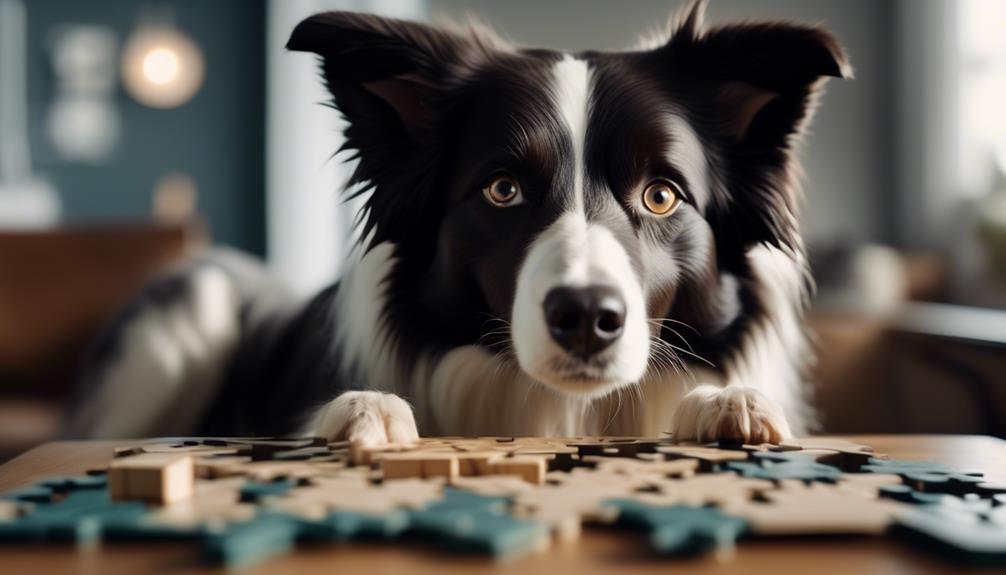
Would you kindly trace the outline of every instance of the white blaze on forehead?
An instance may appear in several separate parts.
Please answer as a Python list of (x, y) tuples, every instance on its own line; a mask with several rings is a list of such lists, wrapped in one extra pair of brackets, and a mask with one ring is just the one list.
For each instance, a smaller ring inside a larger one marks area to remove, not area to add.
[(668, 114), (665, 119), (666, 128), (670, 135), (670, 146), (665, 152), (669, 165), (676, 167), (686, 179), (686, 183), (700, 204), (704, 208), (709, 196), (709, 180), (708, 163), (703, 146), (696, 132), (686, 120), (677, 114)]
[(565, 124), (571, 138), (573, 157), (573, 204), (576, 211), (583, 213), (584, 209), (583, 194), (584, 164), (584, 152), (590, 93), (590, 69), (585, 61), (576, 59), (570, 55), (565, 55), (563, 59), (556, 63), (553, 70), (554, 81), (553, 92), (560, 118)]
[[(588, 222), (584, 198), (585, 163), (584, 152), (591, 93), (591, 74), (587, 62), (568, 55), (554, 65), (552, 92), (558, 118), (571, 139), (572, 189), (559, 191), (572, 197), (572, 201), (563, 214), (534, 241), (527, 253), (519, 271), (512, 315), (511, 331), (515, 353), (522, 369), (534, 379), (555, 389), (586, 397), (608, 394), (612, 389), (638, 381), (646, 370), (649, 352), (649, 335), (644, 294), (625, 248), (608, 228), (597, 222)], [(615, 288), (625, 301), (626, 319), (622, 336), (602, 354), (604, 366), (578, 376), (566, 373), (560, 365), (571, 361), (567, 353), (551, 337), (544, 313), (543, 303), (550, 290), (562, 287), (586, 287), (595, 285)]]

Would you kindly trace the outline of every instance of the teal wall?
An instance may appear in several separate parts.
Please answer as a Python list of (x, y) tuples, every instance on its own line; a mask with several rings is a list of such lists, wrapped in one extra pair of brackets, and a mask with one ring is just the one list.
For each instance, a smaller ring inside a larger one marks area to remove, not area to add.
[[(116, 0), (25, 0), (28, 19), (30, 140), (35, 170), (49, 179), (59, 189), (67, 221), (87, 221), (142, 217), (150, 213), (151, 194), (159, 177), (176, 170), (191, 175), (199, 188), (199, 211), (209, 219), (215, 240), (262, 255), (265, 246), (264, 185), (265, 63), (265, 0), (174, 0), (155, 2)], [(172, 7), (176, 26), (191, 36), (205, 53), (206, 77), (200, 92), (184, 106), (169, 110), (153, 109), (137, 104), (119, 86), (115, 100), (123, 123), (118, 149), (106, 163), (94, 166), (66, 162), (53, 149), (45, 133), (45, 115), (55, 88), (48, 47), (53, 29), (62, 24), (84, 23), (105, 25), (115, 31), (121, 47), (144, 5)]]

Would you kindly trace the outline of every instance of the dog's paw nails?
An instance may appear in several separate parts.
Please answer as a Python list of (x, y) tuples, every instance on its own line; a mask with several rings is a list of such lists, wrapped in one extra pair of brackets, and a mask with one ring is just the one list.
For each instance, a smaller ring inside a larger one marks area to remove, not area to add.
[(782, 410), (778, 405), (756, 389), (737, 386), (721, 388), (705, 384), (688, 393), (683, 399), (674, 416), (673, 434), (676, 439), (701, 441), (723, 441), (747, 443), (778, 443), (791, 437), (791, 431)]
[(356, 391), (342, 394), (322, 409), (316, 417), (310, 433), (316, 436), (324, 437), (334, 440), (349, 440), (357, 447), (375, 447), (392, 443), (408, 444), (418, 441), (419, 435), (411, 407), (404, 399), (392, 394), (370, 391)]

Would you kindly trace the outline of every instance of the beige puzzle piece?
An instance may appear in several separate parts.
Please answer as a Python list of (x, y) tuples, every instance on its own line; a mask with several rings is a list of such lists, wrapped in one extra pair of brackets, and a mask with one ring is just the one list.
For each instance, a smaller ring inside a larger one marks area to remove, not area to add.
[(208, 523), (221, 523), (242, 522), (252, 520), (258, 511), (255, 504), (240, 502), (240, 490), (246, 479), (241, 477), (231, 477), (223, 479), (196, 482), (192, 497), (155, 510), (145, 519), (152, 524), (179, 527), (192, 527)]
[(194, 484), (194, 463), (191, 455), (174, 453), (141, 453), (112, 460), (108, 468), (108, 482), (110, 495), (113, 500), (140, 500), (156, 504), (167, 505), (192, 496)]
[(713, 448), (695, 445), (660, 445), (655, 450), (671, 458), (686, 458), (695, 459), (706, 464), (713, 464), (731, 461), (746, 461), (749, 457), (749, 452), (741, 450), (734, 450)]
[(533, 489), (533, 486), (518, 475), (483, 475), (485, 476), (459, 477), (452, 486), (477, 494), (487, 496), (498, 496), (509, 497)]
[(742, 477), (734, 473), (703, 474), (679, 479), (665, 479), (653, 480), (652, 484), (653, 490), (636, 491), (629, 495), (631, 499), (655, 505), (674, 505), (679, 504), (696, 506), (713, 505), (724, 507), (735, 503), (748, 501), (757, 495), (775, 489), (774, 482), (762, 479)]
[(0, 521), (7, 520), (13, 520), (19, 516), (21, 507), (19, 503), (15, 501), (6, 500), (0, 499)]
[(540, 485), (544, 483), (547, 470), (547, 457), (540, 455), (514, 455), (510, 457), (496, 459), (489, 461), (489, 475), (517, 475), (527, 482), (536, 485)]
[(857, 490), (824, 483), (810, 483), (784, 481), (781, 488), (763, 493), (764, 502), (749, 501), (732, 503), (724, 508), (727, 513), (746, 519), (753, 533), (761, 535), (857, 534), (882, 534), (896, 517), (906, 507), (897, 502), (870, 497)]
[(589, 464), (593, 464), (598, 471), (606, 472), (621, 475), (652, 475), (668, 477), (680, 477), (693, 475), (698, 469), (700, 463), (696, 460), (684, 458), (680, 459), (666, 460), (595, 456), (584, 456), (583, 461)]

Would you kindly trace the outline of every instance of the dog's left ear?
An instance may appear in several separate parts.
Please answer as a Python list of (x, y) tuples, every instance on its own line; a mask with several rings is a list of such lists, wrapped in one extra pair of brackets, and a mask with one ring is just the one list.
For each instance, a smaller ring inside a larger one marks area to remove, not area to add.
[(739, 248), (762, 242), (791, 249), (800, 249), (796, 214), (798, 209), (791, 154), (796, 139), (804, 132), (825, 77), (850, 78), (852, 73), (840, 43), (822, 28), (786, 23), (752, 23), (704, 29), (702, 22), (706, 0), (696, 0), (685, 10), (670, 40), (652, 53), (670, 87), (687, 86), (689, 91), (677, 93), (691, 117), (718, 146), (728, 177), (710, 213), (715, 226), (718, 220), (717, 240), (732, 238)]

